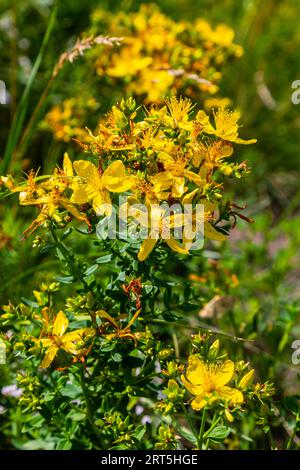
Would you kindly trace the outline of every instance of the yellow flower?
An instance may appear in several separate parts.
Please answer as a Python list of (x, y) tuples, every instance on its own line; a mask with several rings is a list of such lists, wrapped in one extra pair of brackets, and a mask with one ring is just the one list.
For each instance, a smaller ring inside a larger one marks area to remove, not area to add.
[[(115, 53), (112, 57), (112, 61), (113, 65), (107, 68), (105, 72), (108, 76), (114, 77), (135, 76), (139, 72), (148, 67), (152, 64), (153, 58), (149, 56), (144, 58), (138, 51), (135, 57), (133, 54), (134, 52), (129, 44), (129, 47), (123, 47), (119, 53)], [(128, 37), (127, 41), (131, 41)], [(130, 62), (130, 67), (127, 66)], [(123, 40), (124, 45), (126, 41)]]
[(52, 330), (51, 334), (49, 338), (34, 339), (34, 341), (38, 343), (42, 346), (47, 349), (47, 351), (42, 362), (40, 366), (42, 368), (47, 368), (51, 364), (60, 348), (69, 353), (76, 356), (79, 352), (76, 343), (83, 340), (84, 336), (88, 334), (93, 334), (94, 330), (91, 328), (85, 328), (79, 329), (68, 333), (64, 333), (67, 329), (69, 322), (67, 318), (63, 312), (59, 311), (54, 321)]
[[(131, 94), (136, 95), (140, 95), (144, 93), (148, 96), (145, 100), (146, 103), (153, 103), (158, 101), (162, 101), (167, 94), (174, 81), (174, 77), (167, 71), (154, 68), (155, 69), (149, 68), (142, 70), (139, 79), (132, 80), (128, 86), (128, 90)], [(128, 63), (127, 66), (128, 69)]]
[(227, 385), (233, 377), (234, 371), (234, 364), (230, 359), (219, 363), (206, 364), (198, 357), (193, 355), (189, 357), (186, 375), (181, 375), (181, 379), (184, 385), (191, 394), (195, 396), (191, 403), (192, 408), (197, 411), (200, 410), (207, 405), (209, 406), (213, 405), (216, 401), (222, 401), (234, 405), (238, 405), (242, 403), (244, 398), (242, 392), (235, 388), (230, 387)]
[[(36, 172), (35, 174), (33, 170), (31, 170), (28, 175), (27, 179), (26, 184), (22, 184), (11, 188), (12, 192), (19, 192), (19, 201), (21, 205), (26, 205), (28, 201), (29, 201), (33, 200), (36, 196), (40, 196), (44, 194), (46, 192), (37, 184), (36, 177), (37, 179), (37, 174)], [(29, 206), (32, 203), (28, 203)]]
[(62, 217), (57, 213), (57, 209), (62, 208), (66, 209), (70, 214), (78, 220), (87, 223), (88, 227), (90, 225), (88, 220), (86, 216), (84, 215), (70, 202), (68, 198), (63, 196), (57, 188), (55, 188), (48, 193), (36, 199), (29, 199), (21, 203), (24, 205), (37, 205), (41, 206), (41, 210), (39, 215), (32, 223), (28, 229), (24, 232), (28, 235), (33, 233), (36, 228), (44, 223), (47, 219), (52, 218), (60, 223)]
[(208, 110), (210, 110), (213, 108), (227, 108), (232, 105), (232, 101), (228, 98), (212, 97), (214, 98), (209, 98), (204, 101), (204, 108)]
[(56, 211), (60, 208), (67, 210), (73, 217), (80, 221), (84, 221), (89, 225), (87, 217), (78, 210), (75, 205), (70, 202), (69, 198), (65, 195), (65, 191), (69, 186), (73, 177), (73, 172), (72, 163), (67, 153), (64, 154), (63, 170), (57, 168), (52, 176), (45, 181), (37, 185), (37, 175), (32, 172), (29, 173), (26, 185), (21, 185), (14, 188), (12, 192), (20, 192), (19, 199), (21, 205), (32, 205), (39, 206), (41, 212), (24, 233), (28, 235), (34, 232), (36, 228), (44, 223), (47, 219), (51, 218), (57, 221), (61, 221), (60, 214)]
[(92, 207), (99, 216), (101, 214), (110, 215), (112, 210), (111, 206), (112, 206), (109, 192), (114, 192), (118, 193), (126, 191), (131, 188), (133, 183), (130, 177), (126, 175), (124, 164), (119, 160), (115, 161), (109, 165), (102, 175), (100, 173), (94, 164), (88, 161), (81, 160), (73, 162), (74, 168), (80, 179), (76, 181), (72, 184), (73, 193), (70, 200), (75, 204), (84, 204), (88, 202), (92, 202)]
[(181, 254), (188, 254), (188, 250), (180, 245), (174, 238), (171, 234), (171, 229), (181, 227), (183, 224), (183, 219), (182, 214), (169, 215), (166, 210), (160, 207), (156, 207), (152, 206), (150, 211), (151, 229), (149, 234), (149, 238), (145, 239), (142, 244), (139, 252), (138, 257), (139, 261), (144, 261), (149, 255), (152, 251), (160, 237), (164, 240), (169, 247), (174, 251)]
[(59, 105), (54, 106), (46, 115), (43, 123), (42, 121), (42, 127), (51, 130), (57, 140), (61, 140), (68, 142), (75, 138), (85, 142), (88, 138), (88, 135), (86, 131), (80, 127), (83, 116), (96, 110), (98, 106), (97, 102), (88, 94), (85, 92), (78, 98), (78, 97), (65, 100)]
[[(200, 223), (203, 223), (203, 234), (205, 238), (218, 241), (223, 241), (227, 239), (226, 235), (215, 229), (211, 222), (213, 222), (213, 214), (216, 209), (216, 205), (204, 198), (200, 198), (199, 203), (203, 205), (203, 215), (201, 212), (200, 214), (196, 213), (192, 214), (192, 227), (188, 227), (193, 229), (194, 233), (194, 236), (199, 234), (195, 234), (197, 226), (201, 227)], [(188, 204), (192, 204), (194, 198), (199, 191), (198, 188), (183, 196), (182, 203), (183, 205)], [(183, 235), (184, 247), (188, 250), (190, 249), (193, 242), (193, 239), (190, 238), (189, 231), (185, 229)]]
[(157, 192), (164, 191), (172, 187), (172, 196), (176, 198), (180, 198), (186, 190), (185, 185), (185, 178), (199, 186), (202, 186), (206, 182), (199, 175), (190, 170), (186, 169), (191, 156), (180, 154), (172, 156), (165, 152), (160, 152), (157, 159), (162, 163), (164, 168), (167, 171), (160, 172), (153, 176), (151, 180)]
[(245, 140), (238, 138), (238, 121), (240, 114), (236, 111), (233, 112), (225, 108), (221, 108), (214, 114), (215, 128), (209, 123), (209, 118), (203, 110), (199, 111), (195, 119), (203, 126), (203, 132), (207, 134), (212, 134), (222, 139), (230, 142), (234, 142), (238, 144), (244, 144), (246, 145), (255, 143), (258, 141), (255, 139)]
[(142, 309), (138, 309), (133, 316), (126, 326), (122, 328), (122, 326), (117, 323), (111, 315), (103, 310), (96, 311), (96, 315), (98, 316), (103, 320), (108, 322), (111, 327), (115, 330), (114, 333), (105, 334), (106, 339), (110, 340), (114, 338), (120, 338), (118, 339), (128, 338), (133, 340), (136, 346), (137, 344), (137, 338), (141, 337), (141, 333), (137, 332), (133, 333), (131, 330), (131, 326), (132, 326), (140, 314)]
[(135, 203), (139, 204), (141, 199), (145, 199), (146, 206), (153, 203), (156, 204), (159, 200), (163, 200), (167, 199), (170, 194), (169, 192), (161, 191), (159, 185), (154, 185), (153, 182), (148, 182), (142, 175), (138, 174), (138, 175), (132, 177), (134, 184), (131, 191), (135, 194), (136, 198), (133, 197)]
[(193, 163), (197, 166), (202, 162), (200, 171), (200, 175), (205, 179), (207, 175), (212, 173), (214, 169), (222, 166), (224, 158), (229, 157), (233, 154), (233, 147), (231, 143), (222, 140), (218, 140), (213, 142), (200, 143), (195, 149), (193, 157)]
[(154, 248), (159, 239), (162, 238), (171, 249), (176, 252), (182, 254), (187, 254), (189, 253), (187, 249), (179, 244), (172, 235), (172, 230), (183, 226), (184, 222), (183, 214), (174, 214), (170, 215), (167, 209), (156, 204), (149, 204), (143, 208), (137, 207), (138, 201), (134, 198), (129, 198), (129, 201), (122, 206), (120, 211), (121, 217), (132, 218), (143, 230), (143, 228), (147, 230), (148, 236), (144, 240), (140, 248), (138, 255), (139, 261), (143, 261), (147, 258)]
[(188, 130), (191, 130), (192, 126), (191, 122), (189, 120), (189, 116), (194, 106), (192, 103), (192, 101), (186, 98), (178, 98), (174, 96), (167, 100), (166, 103), (168, 109), (168, 113), (171, 119), (169, 120), (171, 127), (176, 128), (180, 128)]

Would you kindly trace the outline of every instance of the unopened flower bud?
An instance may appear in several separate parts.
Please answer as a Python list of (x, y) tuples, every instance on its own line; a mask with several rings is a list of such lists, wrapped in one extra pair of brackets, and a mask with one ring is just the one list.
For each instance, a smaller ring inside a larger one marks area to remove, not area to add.
[(254, 374), (254, 369), (251, 369), (250, 371), (243, 376), (239, 383), (239, 388), (244, 389), (245, 389), (253, 382)]

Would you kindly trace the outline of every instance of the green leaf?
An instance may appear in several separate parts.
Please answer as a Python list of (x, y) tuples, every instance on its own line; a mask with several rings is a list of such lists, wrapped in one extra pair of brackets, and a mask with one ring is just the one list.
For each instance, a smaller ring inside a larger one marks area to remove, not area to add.
[(71, 442), (68, 440), (60, 440), (57, 445), (56, 448), (58, 450), (70, 450), (72, 447), (72, 442)]
[(185, 427), (183, 426), (182, 426), (178, 428), (178, 432), (182, 435), (182, 437), (191, 443), (195, 446), (197, 446), (197, 440), (194, 434)]
[(21, 301), (26, 305), (36, 309), (39, 308), (39, 304), (36, 302), (30, 300), (24, 297), (21, 297)]
[(220, 425), (211, 430), (206, 436), (208, 438), (215, 441), (220, 441), (225, 439), (230, 433), (230, 428), (226, 427), (227, 426)]
[(78, 411), (72, 411), (72, 412), (68, 414), (68, 417), (72, 419), (74, 421), (83, 421), (86, 417), (86, 413)]
[(180, 305), (179, 307), (184, 311), (192, 311), (198, 309), (199, 309), (199, 303), (185, 302), (185, 303)]
[(81, 387), (78, 386), (74, 384), (66, 384), (64, 388), (62, 388), (60, 392), (61, 392), (62, 395), (70, 398), (73, 399), (79, 396), (82, 392)]
[(54, 448), (54, 442), (46, 442), (45, 440), (41, 439), (37, 439), (35, 440), (30, 440), (23, 444), (20, 443), (14, 440), (13, 441), (14, 446), (18, 449), (23, 450), (53, 450)]
[(95, 264), (91, 266), (85, 271), (85, 276), (89, 276), (95, 272), (98, 268), (98, 264)]
[(31, 417), (30, 422), (24, 424), (22, 428), (22, 433), (30, 432), (33, 428), (41, 428), (45, 421), (44, 417), (40, 414), (36, 414), (35, 416)]
[(134, 437), (138, 440), (141, 440), (143, 437), (146, 431), (146, 427), (141, 425), (137, 427), (134, 433)]
[(72, 276), (66, 276), (60, 277), (62, 276), (56, 276), (55, 279), (58, 282), (60, 282), (64, 284), (70, 284), (74, 281), (74, 277)]
[(121, 362), (122, 360), (122, 356), (121, 354), (116, 352), (116, 354), (115, 352), (112, 356), (112, 360), (117, 363)]
[(95, 263), (100, 264), (105, 264), (111, 261), (112, 259), (112, 255), (110, 254), (106, 255), (100, 257), (95, 260)]

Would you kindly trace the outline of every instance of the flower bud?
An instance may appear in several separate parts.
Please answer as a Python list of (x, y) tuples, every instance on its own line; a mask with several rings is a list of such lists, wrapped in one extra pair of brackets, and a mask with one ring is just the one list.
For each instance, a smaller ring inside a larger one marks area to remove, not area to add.
[(226, 418), (229, 423), (230, 421), (230, 423), (234, 421), (234, 418), (232, 414), (227, 410), (226, 409), (224, 413)]
[(239, 383), (239, 388), (244, 389), (245, 389), (253, 382), (254, 374), (254, 369), (251, 369), (250, 371), (243, 376)]

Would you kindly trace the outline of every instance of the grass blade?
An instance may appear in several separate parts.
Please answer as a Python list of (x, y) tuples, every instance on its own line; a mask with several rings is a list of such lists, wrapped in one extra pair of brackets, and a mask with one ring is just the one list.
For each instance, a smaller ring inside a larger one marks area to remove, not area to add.
[(57, 12), (57, 2), (56, 2), (51, 13), (51, 14), (46, 32), (42, 42), (40, 50), (30, 74), (29, 78), (17, 108), (15, 115), (9, 134), (4, 154), (3, 160), (1, 164), (0, 171), (1, 174), (6, 174), (9, 168), (13, 155), (14, 150), (16, 146), (21, 133), (22, 128), (28, 108), (30, 91), (31, 91), (34, 81), (42, 60), (54, 26)]

